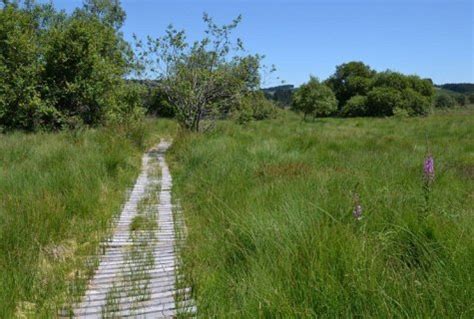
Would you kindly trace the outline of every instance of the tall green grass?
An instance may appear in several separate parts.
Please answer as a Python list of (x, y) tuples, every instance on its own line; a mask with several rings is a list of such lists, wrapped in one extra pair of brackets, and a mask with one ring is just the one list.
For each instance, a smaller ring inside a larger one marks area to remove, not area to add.
[(57, 133), (31, 134), (17, 133), (0, 136), (0, 318), (21, 317), (53, 317), (71, 292), (70, 288), (78, 276), (83, 278), (86, 266), (84, 257), (94, 253), (101, 239), (106, 233), (112, 217), (118, 213), (125, 199), (126, 189), (132, 185), (140, 169), (142, 150), (159, 141), (159, 137), (174, 130), (175, 124), (169, 121), (149, 121), (142, 125), (126, 128), (120, 127)]
[[(181, 200), (189, 230), (186, 249), (183, 254), (189, 281), (193, 284), (200, 316), (220, 318), (231, 317), (341, 317), (474, 318), (474, 182), (474, 111), (460, 111), (454, 113), (433, 115), (427, 118), (353, 119), (328, 119), (306, 122), (291, 114), (269, 121), (253, 123), (244, 128), (231, 123), (221, 123), (215, 132), (205, 135), (182, 135), (175, 142), (172, 152), (172, 170), (175, 180), (175, 192)], [(424, 198), (422, 169), (424, 158), (430, 151), (435, 159), (436, 176), (428, 202)], [(363, 211), (363, 219), (357, 222), (352, 216), (355, 192), (359, 195)]]

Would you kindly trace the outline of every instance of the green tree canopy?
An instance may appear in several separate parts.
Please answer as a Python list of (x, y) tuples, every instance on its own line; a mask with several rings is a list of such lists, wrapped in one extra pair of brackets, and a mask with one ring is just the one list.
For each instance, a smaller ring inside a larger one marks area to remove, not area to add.
[(126, 14), (121, 5), (120, 0), (84, 0), (84, 5), (82, 11), (90, 14), (96, 17), (105, 24), (117, 30), (121, 29), (126, 18)]
[(333, 90), (338, 100), (340, 114), (344, 116), (388, 116), (393, 115), (396, 109), (402, 110), (409, 115), (423, 115), (429, 112), (434, 94), (433, 82), (429, 79), (422, 79), (415, 75), (405, 75), (401, 73), (388, 70), (383, 72), (377, 72), (361, 62), (354, 61), (342, 64), (336, 67), (336, 72), (326, 82)]
[(294, 109), (303, 112), (305, 119), (308, 115), (317, 116), (327, 116), (336, 111), (337, 109), (337, 101), (333, 92), (329, 87), (322, 83), (315, 77), (311, 76), (309, 81), (298, 88), (294, 95), (293, 104)]
[(334, 92), (339, 104), (339, 109), (341, 109), (350, 98), (356, 95), (366, 95), (370, 89), (372, 84), (372, 79), (375, 75), (377, 73), (367, 65), (362, 62), (357, 61), (347, 62), (336, 67), (336, 72), (325, 82)]
[[(32, 0), (18, 1), (4, 1), (0, 13), (0, 126), (4, 129), (22, 129), (26, 130), (57, 129), (67, 126), (72, 122), (79, 122), (91, 125), (103, 124), (110, 120), (116, 120), (130, 110), (131, 97), (136, 97), (135, 89), (126, 85), (124, 77), (131, 68), (131, 51), (118, 29), (122, 24), (125, 16), (118, 0), (87, 0), (82, 8), (69, 15), (62, 11), (58, 11), (50, 4), (41, 5)], [(141, 112), (133, 110), (136, 115)]]
[(442, 92), (436, 96), (435, 103), (435, 107), (440, 108), (451, 108), (455, 106), (456, 104), (456, 100), (449, 94)]
[(203, 19), (207, 27), (204, 38), (199, 41), (187, 43), (185, 31), (179, 31), (171, 26), (167, 29), (164, 36), (156, 39), (148, 38), (146, 47), (139, 41), (136, 46), (141, 49), (140, 56), (145, 69), (157, 77), (157, 84), (175, 110), (176, 118), (183, 127), (194, 131), (198, 131), (204, 118), (209, 120), (227, 113), (234, 106), (239, 104), (239, 100), (249, 92), (259, 88), (260, 82), (260, 66), (261, 56), (244, 54), (242, 40), (232, 41), (232, 33), (241, 21), (240, 16), (227, 25), (218, 25), (205, 13)]

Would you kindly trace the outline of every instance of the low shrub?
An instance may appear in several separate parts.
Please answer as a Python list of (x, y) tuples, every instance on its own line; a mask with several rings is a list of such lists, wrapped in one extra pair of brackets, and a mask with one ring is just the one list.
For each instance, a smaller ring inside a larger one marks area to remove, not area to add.
[(412, 116), (415, 115), (425, 115), (429, 113), (431, 105), (431, 99), (425, 96), (410, 88), (406, 88), (401, 93), (402, 99), (401, 104), (398, 108), (405, 110), (407, 114)]
[(472, 93), (468, 95), (468, 99), (469, 103), (474, 104), (474, 93)]
[(174, 107), (171, 105), (163, 91), (156, 87), (151, 89), (150, 95), (146, 99), (145, 106), (147, 113), (151, 115), (160, 117), (171, 118), (175, 117), (176, 113)]
[(356, 95), (349, 99), (344, 106), (341, 111), (341, 115), (347, 117), (359, 116), (363, 116), (367, 114), (367, 106), (368, 100), (366, 96)]
[(456, 106), (456, 100), (450, 95), (446, 93), (441, 93), (436, 96), (434, 106), (437, 108), (452, 108)]
[(393, 115), (395, 108), (400, 105), (402, 101), (402, 97), (399, 91), (393, 88), (387, 87), (376, 87), (369, 92), (367, 98), (367, 115), (372, 116), (389, 116)]
[(264, 97), (264, 93), (260, 91), (255, 91), (248, 94), (242, 98), (237, 105), (235, 112), (234, 117), (238, 122), (242, 124), (248, 122), (252, 120), (262, 120), (271, 118), (276, 117), (277, 109), (273, 102)]
[(337, 111), (337, 101), (334, 92), (329, 87), (324, 84), (320, 83), (318, 79), (312, 76), (309, 81), (298, 88), (294, 95), (293, 102), (293, 107), (295, 110), (303, 112), (305, 118), (309, 115), (317, 117), (327, 116)]
[(456, 101), (456, 103), (460, 106), (465, 106), (467, 103), (467, 97), (463, 94), (459, 94), (454, 97)]

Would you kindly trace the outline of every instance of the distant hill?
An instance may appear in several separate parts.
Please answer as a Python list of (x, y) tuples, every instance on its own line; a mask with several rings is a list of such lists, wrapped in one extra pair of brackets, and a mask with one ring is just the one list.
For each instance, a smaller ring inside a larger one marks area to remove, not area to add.
[(281, 85), (279, 86), (271, 87), (262, 89), (262, 90), (267, 98), (272, 100), (274, 101), (281, 106), (287, 106), (291, 105), (293, 92), (295, 89), (294, 85)]
[(288, 84), (290, 85), (283, 85), (266, 88), (265, 88), (261, 90), (266, 93), (273, 94), (277, 91), (283, 91), (294, 90), (294, 85)]
[(436, 85), (435, 84), (436, 87), (455, 92), (465, 94), (474, 93), (474, 83), (446, 83), (448, 84)]

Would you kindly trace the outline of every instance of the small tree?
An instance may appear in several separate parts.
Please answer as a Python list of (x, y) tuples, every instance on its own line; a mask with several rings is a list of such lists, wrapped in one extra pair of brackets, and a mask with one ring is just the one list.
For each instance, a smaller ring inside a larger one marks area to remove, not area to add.
[(259, 87), (260, 79), (259, 73), (261, 56), (257, 55), (243, 55), (243, 45), (241, 40), (231, 41), (231, 34), (241, 21), (241, 15), (233, 20), (229, 25), (217, 26), (208, 15), (204, 14), (203, 19), (207, 26), (206, 35), (202, 40), (189, 44), (184, 31), (178, 31), (171, 26), (167, 30), (165, 36), (155, 39), (148, 38), (146, 47), (138, 40), (137, 47), (140, 51), (139, 58), (146, 71), (157, 75), (158, 86), (175, 109), (176, 118), (182, 127), (194, 131), (200, 130), (203, 118), (210, 119), (227, 112), (249, 91), (255, 90)]
[(311, 77), (308, 83), (301, 85), (294, 95), (293, 104), (294, 109), (303, 112), (305, 120), (310, 113), (313, 117), (322, 116), (327, 116), (336, 111), (337, 109), (337, 101), (333, 92), (329, 87), (319, 82), (318, 78)]
[(450, 95), (446, 93), (442, 92), (437, 95), (435, 99), (435, 104), (434, 104), (436, 108), (451, 108), (455, 107), (456, 103), (456, 100)]
[(45, 51), (45, 66), (42, 76), (48, 89), (44, 95), (66, 118), (71, 116), (79, 118), (86, 124), (94, 125), (104, 123), (109, 107), (119, 103), (117, 92), (123, 81), (122, 77), (126, 72), (126, 62), (118, 45), (119, 41), (113, 28), (93, 17), (81, 16), (76, 16), (51, 29)]
[(123, 78), (130, 70), (130, 49), (118, 29), (123, 23), (124, 13), (120, 6), (119, 0), (87, 0), (84, 7), (76, 9), (73, 14), (57, 12), (52, 4), (36, 4), (34, 0), (3, 1), (3, 6), (0, 11), (0, 125), (5, 129), (22, 129), (26, 130), (57, 129), (82, 123), (93, 125), (102, 124), (111, 119), (115, 120), (130, 119), (141, 113), (135, 100), (139, 97), (136, 88), (126, 86)]
[(334, 92), (339, 104), (339, 109), (342, 109), (346, 102), (352, 97), (358, 95), (366, 95), (370, 89), (372, 84), (372, 80), (376, 73), (376, 72), (363, 62), (353, 61), (336, 66), (336, 72), (325, 82)]

